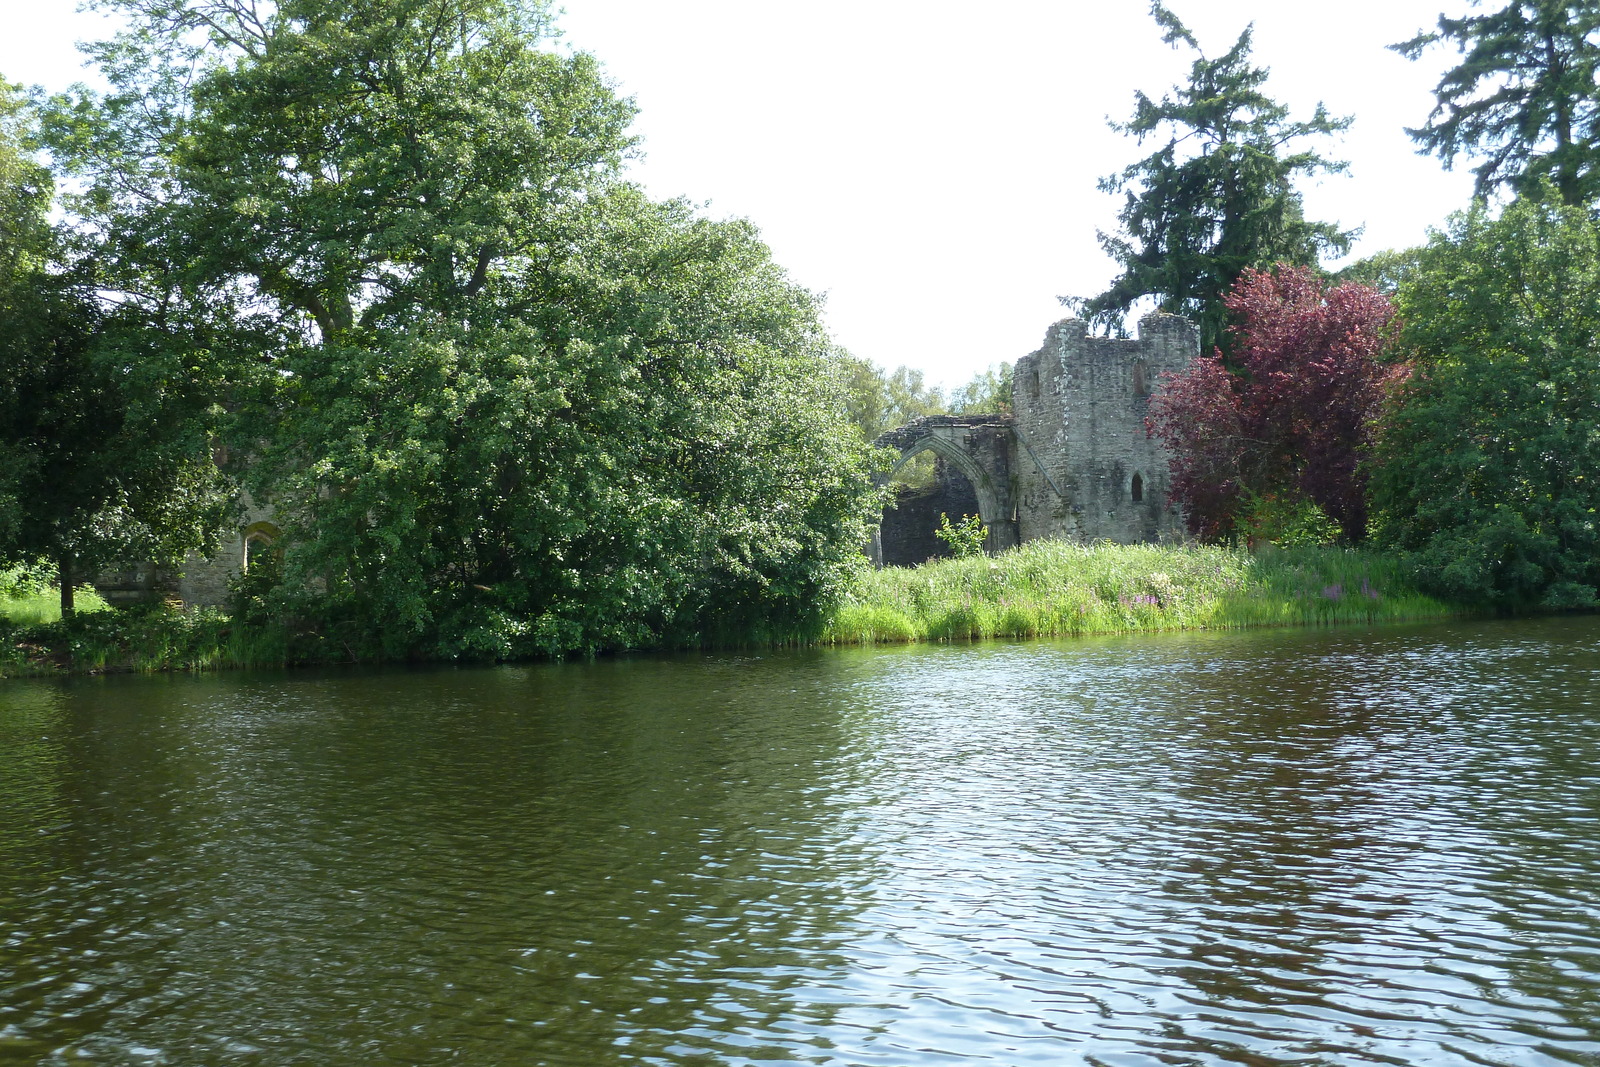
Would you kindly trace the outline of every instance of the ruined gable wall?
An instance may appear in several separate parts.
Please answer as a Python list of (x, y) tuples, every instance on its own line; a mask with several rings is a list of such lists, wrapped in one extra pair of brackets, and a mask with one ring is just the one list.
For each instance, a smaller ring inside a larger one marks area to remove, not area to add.
[(1087, 326), (1075, 320), (1061, 320), (1048, 329), (1042, 349), (1018, 360), (1013, 368), (1013, 401), (1015, 452), (1012, 459), (1019, 540), (1024, 542), (1038, 538), (1078, 536), (1072, 512), (1069, 485), (1062, 481), (1067, 471), (1066, 398), (1063, 391), (1063, 377), (1059, 372), (1061, 349), (1074, 345)]
[[(1018, 544), (1012, 477), (1014, 446), (1012, 420), (1007, 414), (925, 415), (877, 437), (874, 445), (901, 451), (902, 463), (923, 450), (935, 451), (941, 464), (961, 473), (976, 498), (977, 512), (989, 530), (984, 548), (993, 553)], [(886, 512), (877, 545), (868, 553), (879, 564), (891, 556), (892, 527), (905, 522), (922, 522), (909, 511), (903, 517)], [(937, 529), (937, 510), (932, 528)], [(951, 512), (952, 522), (960, 516)]]
[(1091, 337), (1081, 320), (1063, 320), (1050, 327), (1043, 348), (1017, 362), (1015, 373), (1016, 454), (1012, 467), (1016, 477), (1018, 525), (1021, 538), (1062, 537), (1130, 543), (1182, 537), (1181, 516), (1166, 504), (1169, 480), (1166, 452), (1144, 429), (1149, 393), (1158, 387), (1161, 373), (1181, 370), (1199, 353), (1196, 327), (1181, 317), (1157, 314), (1141, 320), (1137, 339)]

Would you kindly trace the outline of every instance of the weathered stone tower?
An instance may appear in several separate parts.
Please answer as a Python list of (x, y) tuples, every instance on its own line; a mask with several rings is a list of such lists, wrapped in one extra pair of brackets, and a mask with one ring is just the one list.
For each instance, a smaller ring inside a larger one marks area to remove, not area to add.
[(1081, 320), (1062, 320), (1048, 330), (1043, 348), (1018, 361), (1014, 369), (1014, 433), (1020, 455), (1011, 470), (1016, 471), (1018, 538), (1061, 537), (1130, 543), (1181, 537), (1181, 516), (1168, 505), (1168, 455), (1159, 441), (1148, 436), (1145, 426), (1149, 397), (1163, 373), (1181, 371), (1198, 353), (1198, 331), (1186, 318), (1158, 313), (1141, 320), (1136, 339), (1092, 337)]
[[(922, 418), (880, 437), (879, 444), (901, 450), (901, 464), (922, 450), (935, 450), (946, 463), (940, 467), (945, 477), (963, 476), (972, 482), (983, 522), (990, 527), (990, 551), (1028, 540), (1050, 537), (1130, 543), (1179, 539), (1183, 536), (1182, 516), (1168, 504), (1169, 474), (1167, 450), (1144, 429), (1149, 397), (1164, 373), (1181, 371), (1199, 354), (1198, 330), (1186, 318), (1158, 313), (1142, 319), (1135, 339), (1091, 337), (1084, 322), (1067, 318), (1049, 327), (1043, 347), (1018, 361), (1013, 370), (1013, 415)], [(927, 517), (914, 512), (902, 517), (892, 510), (885, 513), (878, 562), (904, 564), (921, 560), (897, 558), (891, 547), (909, 540), (896, 526)]]

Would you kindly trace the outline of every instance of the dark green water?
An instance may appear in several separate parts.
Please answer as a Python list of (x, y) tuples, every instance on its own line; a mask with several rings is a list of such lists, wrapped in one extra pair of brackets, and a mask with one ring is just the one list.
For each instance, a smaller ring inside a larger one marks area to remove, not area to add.
[(1600, 620), (1586, 618), (1361, 631), (1205, 635), (953, 648), (653, 659), (520, 668), (0, 684), (0, 1064), (667, 1064), (1524, 1065), (1600, 1063)]

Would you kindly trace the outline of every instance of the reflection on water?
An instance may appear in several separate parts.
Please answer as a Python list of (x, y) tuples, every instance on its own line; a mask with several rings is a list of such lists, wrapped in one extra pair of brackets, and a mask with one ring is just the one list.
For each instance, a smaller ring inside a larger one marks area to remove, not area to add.
[(12, 683), (0, 692), (0, 1063), (201, 1064), (1242, 1064), (1584, 1064), (1600, 1058), (1600, 619), (1377, 630), (1211, 635), (945, 648), (628, 660), (520, 668)]

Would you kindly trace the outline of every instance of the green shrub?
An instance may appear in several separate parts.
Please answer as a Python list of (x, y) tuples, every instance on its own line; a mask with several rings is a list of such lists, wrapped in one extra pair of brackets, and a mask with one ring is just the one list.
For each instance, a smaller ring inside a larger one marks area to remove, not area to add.
[(964, 559), (982, 556), (988, 531), (978, 516), (965, 516), (956, 524), (951, 523), (947, 514), (941, 513), (939, 529), (935, 531), (935, 535), (949, 546), (955, 558)]

